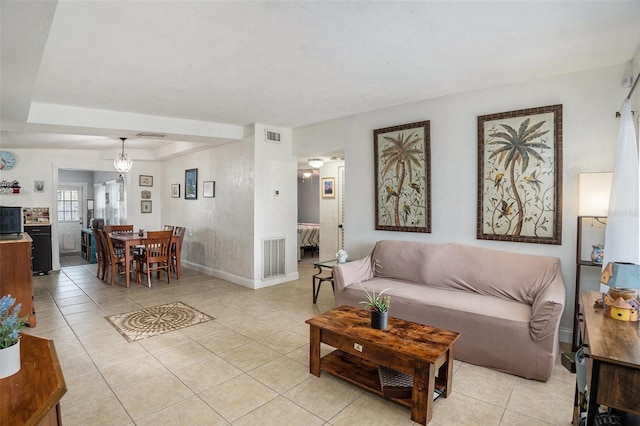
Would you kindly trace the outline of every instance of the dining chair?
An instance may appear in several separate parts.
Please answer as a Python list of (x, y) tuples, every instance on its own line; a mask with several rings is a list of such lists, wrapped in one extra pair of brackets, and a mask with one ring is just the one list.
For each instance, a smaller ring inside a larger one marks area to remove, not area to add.
[(103, 228), (94, 228), (93, 232), (96, 237), (96, 244), (99, 245), (102, 250), (103, 256), (103, 266), (104, 270), (101, 279), (102, 281), (106, 281), (109, 277), (110, 263), (110, 255), (109, 250), (106, 239), (108, 238)]
[(99, 230), (102, 234), (101, 236), (106, 243), (107, 250), (109, 263), (110, 285), (114, 285), (115, 276), (118, 274), (126, 274), (126, 260), (124, 252), (124, 248), (114, 244), (114, 242), (106, 231)]
[(175, 227), (173, 235), (178, 238), (176, 242), (172, 243), (171, 254), (171, 271), (175, 273), (178, 280), (181, 276), (181, 250), (186, 229), (186, 227)]
[(106, 260), (105, 253), (102, 241), (102, 236), (98, 229), (93, 229), (93, 237), (95, 242), (97, 259), (97, 271), (96, 276), (102, 280), (106, 279), (105, 278), (106, 268)]
[(148, 286), (151, 287), (151, 273), (156, 270), (158, 280), (163, 270), (167, 272), (167, 280), (169, 284), (171, 276), (170, 269), (170, 256), (172, 231), (147, 231), (147, 238), (141, 239), (144, 246), (144, 252), (135, 256), (137, 277), (136, 275), (137, 282), (141, 282), (141, 274), (144, 270), (147, 276)]
[[(109, 225), (104, 228), (107, 236), (111, 234), (131, 234), (134, 232), (133, 225)], [(124, 243), (118, 241), (114, 241), (109, 238), (117, 251), (121, 249), (124, 250)], [(133, 255), (142, 249), (136, 246), (130, 248)]]
[(107, 235), (113, 233), (133, 233), (133, 225), (109, 225), (105, 227), (105, 231)]

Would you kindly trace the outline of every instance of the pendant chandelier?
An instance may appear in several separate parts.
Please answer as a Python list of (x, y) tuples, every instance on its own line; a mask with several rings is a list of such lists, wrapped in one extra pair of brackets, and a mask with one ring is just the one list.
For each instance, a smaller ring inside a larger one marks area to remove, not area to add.
[(118, 154), (114, 160), (114, 166), (117, 171), (121, 173), (125, 173), (129, 171), (132, 165), (132, 161), (128, 159), (127, 155), (124, 151), (124, 141), (128, 138), (121, 137), (122, 143), (122, 151)]

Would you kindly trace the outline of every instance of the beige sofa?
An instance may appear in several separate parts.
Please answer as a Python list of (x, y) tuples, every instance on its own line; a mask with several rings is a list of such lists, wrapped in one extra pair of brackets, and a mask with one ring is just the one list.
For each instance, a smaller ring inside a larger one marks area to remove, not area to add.
[(401, 241), (379, 241), (371, 254), (366, 258), (335, 266), (334, 273), (336, 305), (362, 306), (363, 291), (358, 283), (377, 292), (390, 287), (386, 294), (391, 295), (390, 315), (404, 319), (462, 333), (454, 347), (454, 357), (462, 361), (487, 367), (527, 378), (545, 381), (550, 377), (558, 349), (558, 330), (565, 299), (565, 290), (558, 258), (518, 254), (457, 244), (431, 244)]

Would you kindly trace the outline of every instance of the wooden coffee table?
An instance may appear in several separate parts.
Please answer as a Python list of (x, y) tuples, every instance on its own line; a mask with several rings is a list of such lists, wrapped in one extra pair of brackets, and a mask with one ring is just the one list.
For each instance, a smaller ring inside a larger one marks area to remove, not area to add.
[[(310, 373), (319, 376), (322, 370), (346, 380), (376, 394), (383, 395), (378, 374), (378, 366), (384, 366), (413, 377), (413, 387), (411, 391), (411, 398), (389, 398), (410, 408), (412, 421), (425, 425), (432, 419), (434, 390), (439, 389), (442, 396), (447, 397), (451, 393), (453, 370), (453, 346), (460, 333), (440, 329), (390, 317), (387, 330), (378, 330), (370, 328), (370, 312), (349, 306), (342, 306), (305, 321), (310, 325)], [(320, 346), (322, 342), (338, 349), (320, 359)]]

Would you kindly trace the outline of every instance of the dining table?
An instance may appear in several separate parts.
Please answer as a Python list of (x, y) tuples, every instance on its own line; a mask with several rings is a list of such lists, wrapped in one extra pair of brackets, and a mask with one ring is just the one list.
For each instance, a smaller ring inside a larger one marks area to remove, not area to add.
[[(112, 240), (120, 242), (124, 244), (126, 288), (130, 286), (131, 263), (133, 259), (132, 247), (143, 245), (143, 240), (147, 238), (147, 233), (121, 233), (113, 232), (108, 235)], [(175, 243), (176, 251), (176, 274), (178, 280), (181, 274), (181, 266), (179, 240), (181, 236), (172, 235), (171, 240), (172, 247)]]

